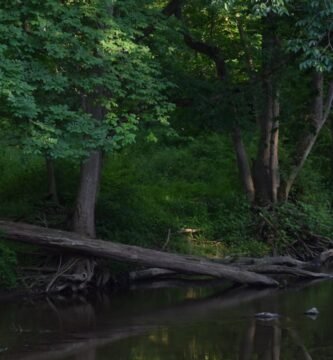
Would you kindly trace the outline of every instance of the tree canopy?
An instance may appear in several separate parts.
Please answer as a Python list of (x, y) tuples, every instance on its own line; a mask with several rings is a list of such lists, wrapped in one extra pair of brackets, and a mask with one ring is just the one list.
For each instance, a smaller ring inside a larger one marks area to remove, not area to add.
[[(158, 62), (148, 47), (136, 41), (147, 24), (149, 16), (141, 6), (140, 2), (130, 1), (121, 2), (107, 1), (57, 1), (49, 0), (42, 3), (34, 1), (15, 1), (15, 7), (12, 1), (3, 1), (0, 8), (1, 64), (1, 113), (2, 125), (7, 128), (10, 141), (24, 147), (25, 151), (35, 154), (47, 154), (53, 158), (80, 157), (85, 156), (94, 149), (112, 150), (133, 142), (139, 121), (167, 123), (167, 118), (171, 107), (166, 98), (165, 91), (170, 85), (167, 79), (163, 79)], [(99, 106), (102, 112), (100, 119), (96, 119), (87, 108), (91, 106)]]
[[(240, 237), (262, 239), (271, 246), (288, 238), (311, 239), (320, 213), (325, 225), (321, 229), (332, 229), (327, 224), (332, 214), (331, 188), (333, 175), (332, 138), (333, 66), (332, 35), (333, 3), (326, 1), (274, 0), (46, 0), (41, 3), (34, 0), (3, 0), (0, 5), (0, 118), (1, 142), (5, 148), (25, 154), (30, 161), (47, 160), (47, 179), (49, 192), (56, 193), (57, 179), (65, 196), (52, 196), (61, 199), (67, 212), (60, 226), (91, 237), (96, 235), (95, 226), (117, 238), (140, 239), (140, 231), (161, 237), (170, 228), (194, 228), (201, 223), (198, 233), (220, 244), (228, 230)], [(313, 216), (311, 235), (304, 235), (305, 219)], [(66, 183), (73, 167), (77, 184)], [(104, 217), (110, 209), (115, 222)], [(68, 177), (61, 183), (57, 170)], [(260, 230), (246, 233), (256, 224)], [(316, 209), (309, 212), (308, 201)], [(231, 218), (227, 226), (222, 218)], [(126, 232), (131, 225), (133, 220), (133, 231)], [(322, 230), (331, 237), (331, 230)], [(145, 204), (153, 210), (143, 210)], [(228, 228), (233, 224), (236, 230)]]

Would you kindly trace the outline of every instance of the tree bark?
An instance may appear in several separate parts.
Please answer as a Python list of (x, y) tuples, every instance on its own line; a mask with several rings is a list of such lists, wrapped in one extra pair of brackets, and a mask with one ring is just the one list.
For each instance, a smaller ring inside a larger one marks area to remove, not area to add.
[(271, 136), (273, 125), (273, 121), (272, 106), (273, 102), (271, 84), (269, 79), (265, 81), (264, 91), (266, 95), (266, 110), (260, 123), (260, 136), (258, 152), (254, 169), (254, 177), (256, 193), (255, 200), (256, 205), (264, 205), (270, 204), (272, 199), (271, 194), (271, 187), (270, 164), (271, 153), (270, 149), (271, 143)]
[(298, 267), (291, 267), (280, 265), (252, 265), (248, 266), (240, 267), (242, 269), (253, 272), (263, 274), (270, 274), (270, 275), (274, 274), (283, 275), (281, 274), (291, 275), (302, 279), (316, 279), (333, 278), (330, 274), (315, 272), (297, 268)]
[(19, 241), (54, 248), (63, 251), (70, 251), (87, 255), (107, 258), (139, 264), (151, 267), (156, 267), (188, 273), (205, 275), (214, 277), (227, 279), (239, 283), (251, 285), (272, 286), (277, 286), (278, 282), (271, 278), (264, 275), (254, 273), (230, 266), (216, 263), (203, 258), (197, 258), (148, 249), (135, 246), (126, 245), (93, 239), (74, 233), (57, 230), (48, 229), (36, 226), (25, 224), (0, 221), (0, 230), (5, 233), (6, 239)]
[(258, 148), (258, 152), (254, 168), (254, 180), (256, 193), (255, 200), (255, 204), (261, 206), (272, 205), (276, 200), (277, 187), (279, 182), (278, 144), (279, 128), (278, 118), (279, 114), (279, 102), (276, 82), (274, 78), (272, 70), (277, 60), (277, 40), (275, 28), (275, 21), (273, 15), (269, 15), (265, 21), (264, 27), (262, 49), (262, 55), (263, 59), (262, 72), (263, 79), (262, 83), (263, 101), (263, 108), (259, 126), (260, 130), (260, 138)]
[[(80, 181), (73, 219), (73, 231), (79, 234), (93, 238), (96, 237), (95, 220), (95, 208), (100, 182), (102, 166), (102, 151), (97, 149), (90, 153), (89, 157), (81, 164)], [(94, 96), (82, 97), (82, 109), (92, 116), (92, 121), (101, 122), (103, 119), (104, 111), (101, 105), (95, 103)]]
[(93, 151), (89, 157), (81, 166), (80, 182), (73, 220), (73, 229), (76, 233), (94, 238), (96, 236), (95, 223), (95, 208), (99, 187), (101, 171), (102, 159), (101, 151)]
[(243, 187), (247, 196), (248, 200), (252, 203), (255, 197), (255, 190), (251, 171), (247, 156), (246, 150), (241, 136), (241, 132), (239, 127), (235, 126), (233, 130), (232, 139), (233, 139), (234, 147), (236, 155), (237, 163)]
[(273, 105), (273, 123), (271, 132), (270, 155), (270, 167), (271, 189), (271, 199), (273, 203), (276, 203), (278, 199), (278, 191), (280, 184), (279, 160), (279, 155), (278, 151), (279, 147), (279, 123), (280, 107), (278, 95), (276, 95)]

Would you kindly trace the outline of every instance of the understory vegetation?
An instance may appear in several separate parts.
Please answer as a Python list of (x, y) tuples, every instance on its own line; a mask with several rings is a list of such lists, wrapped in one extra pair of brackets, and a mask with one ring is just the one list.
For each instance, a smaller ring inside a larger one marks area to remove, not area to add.
[[(284, 0), (117, 0), (65, 1), (47, 0), (39, 4), (31, 0), (16, 8), (10, 0), (2, 0), (0, 6), (0, 107), (0, 219), (71, 231), (81, 238), (97, 238), (168, 251), (213, 257), (288, 254), (299, 259), (313, 260), (325, 249), (332, 247), (333, 229), (333, 124), (333, 70), (332, 31), (333, 6), (331, 2)], [(41, 268), (35, 250), (0, 243), (0, 285), (14, 286), (16, 269), (27, 266)], [(83, 278), (82, 287), (88, 284), (88, 274), (94, 275), (94, 260), (86, 261), (90, 271), (83, 271), (84, 261), (76, 265)], [(61, 272), (52, 258), (50, 267), (44, 264), (48, 271)]]
[[(147, 142), (144, 138), (122, 151), (106, 157), (97, 209), (97, 236), (107, 240), (178, 252), (212, 257), (235, 256), (260, 256), (274, 253), (283, 254), (288, 253), (294, 256), (303, 254), (298, 241), (304, 242), (305, 247), (317, 246), (318, 237), (333, 237), (332, 206), (333, 197), (329, 181), (330, 169), (314, 153), (301, 175), (289, 202), (275, 205), (274, 211), (264, 208), (254, 209), (243, 196), (229, 137), (222, 134), (206, 134), (193, 137), (162, 140), (165, 144)], [(75, 190), (79, 176), (79, 168), (70, 162), (56, 162), (56, 176), (60, 201), (60, 205), (53, 204), (48, 197), (45, 164), (43, 159), (24, 155), (20, 151), (8, 148), (2, 150), (0, 158), (0, 169), (6, 169), (0, 179), (0, 195), (2, 202), (0, 217), (55, 228), (69, 229)], [(16, 255), (22, 262), (28, 249), (20, 250), (20, 246), (11, 247), (8, 243), (0, 243), (0, 282), (2, 286), (13, 286), (15, 282)], [(322, 145), (321, 152), (325, 146), (325, 138)]]

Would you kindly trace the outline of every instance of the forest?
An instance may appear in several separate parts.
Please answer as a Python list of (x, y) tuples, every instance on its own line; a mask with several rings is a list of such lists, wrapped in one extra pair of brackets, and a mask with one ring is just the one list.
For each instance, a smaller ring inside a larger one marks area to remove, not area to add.
[[(0, 288), (24, 287), (60, 291), (66, 286), (59, 279), (86, 282), (96, 275), (96, 268), (102, 273), (97, 282), (102, 285), (116, 274), (123, 274), (149, 265), (171, 271), (217, 276), (239, 281), (226, 264), (232, 258), (287, 257), (302, 264), (299, 274), (306, 276), (310, 267), (333, 245), (333, 74), (333, 1), (308, 0), (2, 0), (0, 6), (0, 237)], [(72, 256), (75, 243), (88, 254), (80, 239), (86, 239), (93, 256), (100, 256), (101, 248), (112, 251), (114, 261)], [(249, 271), (254, 271), (262, 283), (276, 283), (264, 274), (275, 272), (277, 268), (265, 270), (242, 264), (243, 281), (252, 283)], [(199, 265), (196, 259), (212, 259)], [(140, 248), (133, 256), (133, 245)], [(59, 243), (66, 237), (63, 248)]]

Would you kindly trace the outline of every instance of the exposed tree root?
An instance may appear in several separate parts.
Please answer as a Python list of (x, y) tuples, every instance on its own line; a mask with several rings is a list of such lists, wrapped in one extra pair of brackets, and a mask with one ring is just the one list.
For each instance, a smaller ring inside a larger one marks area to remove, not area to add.
[[(321, 265), (325, 264), (333, 258), (333, 250), (327, 250), (318, 255), (313, 261), (303, 261), (287, 256), (256, 258), (243, 258), (233, 259), (229, 258), (220, 260), (174, 254), (170, 253), (98, 240), (89, 239), (73, 233), (43, 228), (26, 224), (5, 222), (0, 221), (0, 230), (4, 231), (7, 239), (26, 242), (57, 250), (66, 255), (59, 256), (56, 261), (49, 261), (42, 266), (25, 270), (21, 280), (26, 287), (48, 293), (53, 292), (69, 291), (73, 292), (84, 291), (91, 287), (106, 287), (115, 283), (110, 273), (98, 265), (96, 258), (108, 258), (133, 263), (140, 266), (148, 267), (148, 269), (132, 272), (125, 278), (127, 282), (134, 282), (140, 280), (151, 280), (157, 278), (172, 278), (181, 276), (183, 280), (201, 277), (208, 278), (214, 277), (241, 284), (267, 286), (279, 286), (282, 275), (296, 279), (305, 279), (332, 278), (330, 274), (319, 272)], [(329, 239), (320, 239), (322, 245), (328, 243)]]
[(294, 242), (286, 246), (285, 252), (293, 257), (304, 261), (319, 258), (322, 252), (326, 251), (328, 249), (333, 247), (333, 240), (324, 236), (318, 235), (306, 230), (304, 230), (296, 235), (295, 234), (295, 238)]
[(68, 291), (73, 292), (84, 291), (96, 281), (96, 267), (97, 263), (96, 260), (82, 257), (62, 256), (54, 256), (52, 257), (47, 257), (44, 265), (38, 266), (21, 268), (20, 271), (21, 275), (18, 279), (24, 287), (31, 289), (35, 292), (48, 293)]

